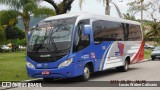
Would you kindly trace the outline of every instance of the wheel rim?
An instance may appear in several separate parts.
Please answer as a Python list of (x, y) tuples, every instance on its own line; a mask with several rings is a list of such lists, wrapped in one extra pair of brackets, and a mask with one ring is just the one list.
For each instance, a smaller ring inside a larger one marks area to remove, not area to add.
[(89, 69), (90, 68), (86, 67), (84, 69), (84, 76), (87, 80), (88, 79), (90, 75)]
[(128, 70), (128, 62), (125, 62), (125, 70)]

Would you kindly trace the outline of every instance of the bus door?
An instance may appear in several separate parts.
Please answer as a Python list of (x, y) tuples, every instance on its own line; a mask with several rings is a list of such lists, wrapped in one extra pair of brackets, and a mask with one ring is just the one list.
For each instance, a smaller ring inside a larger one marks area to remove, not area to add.
[[(77, 57), (75, 57), (77, 61), (78, 59), (78, 65), (83, 66), (84, 66), (87, 61), (90, 60), (91, 60), (92, 56), (91, 58), (91, 54), (93, 50), (92, 46), (93, 47), (91, 43), (91, 35), (84, 35), (84, 25), (89, 25), (90, 21), (89, 23), (90, 20), (86, 19), (88, 20), (81, 20), (78, 24), (75, 31), (74, 40), (73, 51), (76, 56)], [(79, 72), (83, 71), (79, 69)]]

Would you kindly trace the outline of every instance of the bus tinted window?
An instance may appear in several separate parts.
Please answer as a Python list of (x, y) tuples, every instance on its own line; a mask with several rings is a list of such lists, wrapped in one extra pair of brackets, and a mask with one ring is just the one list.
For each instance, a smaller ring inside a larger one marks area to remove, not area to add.
[(100, 20), (98, 21), (94, 21), (93, 24), (94, 38), (95, 42), (100, 41), (123, 41), (124, 40), (123, 31), (123, 27), (122, 23), (115, 22), (109, 21), (104, 21)]
[(95, 21), (94, 20), (93, 25), (94, 41), (96, 42), (107, 41), (141, 41), (142, 39), (142, 37), (140, 25), (128, 24), (117, 22), (109, 21), (97, 20), (99, 21)]
[(128, 41), (141, 41), (142, 39), (141, 29), (139, 25), (136, 25), (130, 24), (129, 27), (126, 28), (129, 28), (129, 34), (128, 39), (129, 37)]

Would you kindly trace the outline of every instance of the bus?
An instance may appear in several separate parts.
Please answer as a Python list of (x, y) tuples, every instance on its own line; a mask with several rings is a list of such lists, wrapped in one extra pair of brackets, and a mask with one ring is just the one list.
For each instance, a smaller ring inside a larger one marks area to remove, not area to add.
[(26, 65), (28, 76), (34, 78), (43, 78), (44, 80), (57, 79), (61, 78), (64, 79), (66, 78), (81, 77), (82, 80), (88, 80), (92, 73), (112, 68), (116, 68), (118, 70), (126, 72), (128, 69), (130, 64), (141, 62), (144, 58), (144, 44), (142, 31), (141, 26), (139, 22), (127, 20), (119, 18), (116, 18), (105, 15), (99, 15), (83, 13), (79, 13), (77, 14), (64, 14), (56, 16), (49, 17), (39, 22), (35, 28), (29, 33), (28, 37), (28, 41), (26, 61)]

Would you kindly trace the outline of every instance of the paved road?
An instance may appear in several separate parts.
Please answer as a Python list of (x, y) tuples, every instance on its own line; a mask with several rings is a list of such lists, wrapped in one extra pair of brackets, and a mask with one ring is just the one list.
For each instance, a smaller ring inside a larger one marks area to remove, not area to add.
[[(138, 80), (155, 81), (160, 81), (160, 61), (158, 60), (154, 61), (148, 61), (136, 64), (130, 65), (130, 68), (128, 72), (118, 72), (114, 69), (105, 71), (104, 72), (100, 72), (93, 74), (90, 80), (88, 81), (102, 81), (119, 80), (131, 80), (133, 81)], [(33, 81), (35, 82), (42, 83), (42, 86), (59, 86), (62, 88), (56, 87), (44, 88), (48, 90), (48, 89), (55, 90), (53, 89), (65, 90), (63, 89), (68, 90), (75, 90), (75, 89), (76, 88), (76, 90), (80, 90), (82, 89), (82, 87), (80, 88), (81, 85), (85, 83), (88, 83), (86, 82), (74, 82), (75, 79), (73, 79), (73, 82), (71, 81), (66, 80), (67, 82), (60, 81), (58, 82), (47, 83), (42, 81), (43, 80)], [(123, 89), (131, 90), (129, 89), (135, 90), (135, 86), (134, 88), (128, 87), (130, 88), (115, 87), (117, 88), (111, 87), (101, 87), (101, 88), (105, 90), (106, 88), (110, 89), (114, 88), (114, 90), (116, 89), (118, 90), (122, 90), (120, 89), (125, 90)], [(151, 89), (152, 90), (156, 90), (154, 89), (160, 90), (160, 86), (159, 88), (150, 88), (152, 87), (146, 88), (142, 88), (140, 87), (141, 90)], [(98, 87), (94, 88), (96, 87), (87, 88), (89, 87), (83, 87), (83, 89), (86, 89), (90, 90), (90, 89), (92, 90), (100, 88)], [(64, 87), (71, 86), (73, 85), (78, 86), (80, 87), (78, 88), (79, 87), (75, 87), (66, 88)], [(29, 89), (33, 90), (36, 88), (31, 88)], [(25, 90), (29, 90), (27, 87)], [(15, 90), (16, 90), (19, 88), (15, 88)], [(37, 90), (40, 90), (38, 87)], [(22, 88), (18, 89), (21, 90), (21, 89)], [(92, 85), (94, 86), (94, 84)], [(42, 89), (44, 89), (43, 87)]]

